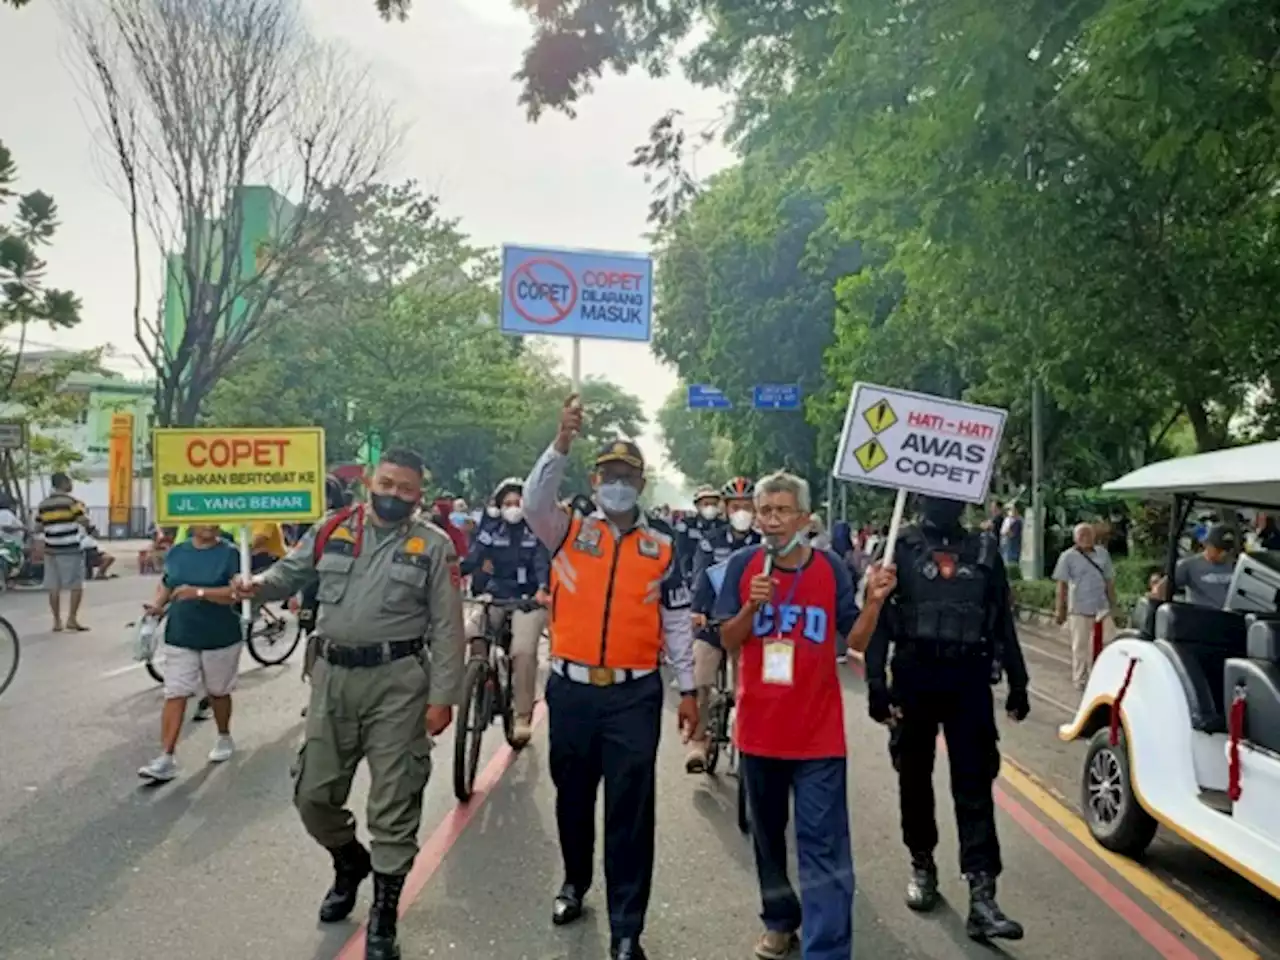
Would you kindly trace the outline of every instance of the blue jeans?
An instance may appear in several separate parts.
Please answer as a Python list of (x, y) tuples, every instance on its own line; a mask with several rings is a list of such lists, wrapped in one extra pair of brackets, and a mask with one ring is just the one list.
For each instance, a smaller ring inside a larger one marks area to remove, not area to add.
[[(851, 960), (853, 953), (853, 906), (855, 879), (847, 803), (847, 770), (845, 758), (790, 760), (743, 754), (739, 774), (744, 778), (752, 839), (762, 897), (762, 920), (768, 930), (787, 932), (802, 930), (802, 955), (805, 960)], [(787, 875), (786, 829), (793, 795), (800, 891), (798, 899)]]

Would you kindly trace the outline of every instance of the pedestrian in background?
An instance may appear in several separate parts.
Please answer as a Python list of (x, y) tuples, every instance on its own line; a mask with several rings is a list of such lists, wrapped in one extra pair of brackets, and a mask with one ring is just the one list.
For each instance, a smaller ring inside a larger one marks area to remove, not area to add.
[[(847, 802), (847, 753), (843, 700), (837, 665), (837, 639), (843, 636), (855, 651), (866, 649), (882, 604), (896, 582), (891, 568), (870, 571), (865, 610), (858, 611), (852, 581), (842, 559), (805, 543), (810, 521), (810, 494), (806, 480), (780, 472), (759, 480), (755, 492), (758, 522), (767, 544), (742, 550), (730, 557), (715, 611), (726, 651), (742, 651), (734, 739), (740, 753), (765, 926), (754, 951), (761, 960), (783, 960), (794, 948), (802, 930), (804, 960), (850, 960), (853, 954), (853, 903), (855, 884)], [(800, 887), (798, 899), (787, 875), (786, 830), (793, 802)]]
[(137, 773), (151, 783), (166, 783), (178, 775), (175, 753), (188, 699), (205, 691), (217, 728), (217, 740), (209, 755), (210, 762), (223, 763), (233, 755), (234, 744), (230, 731), (232, 708), (231, 694), (236, 685), (244, 636), (231, 585), (241, 566), (237, 549), (223, 540), (217, 525), (192, 525), (189, 539), (170, 548), (165, 559), (162, 579), (147, 612), (154, 617), (166, 616), (165, 635), (164, 703), (161, 718), (162, 753)]
[(65, 473), (54, 473), (51, 478), (52, 493), (38, 505), (36, 517), (37, 531), (43, 535), (44, 549), (44, 586), (48, 594), (54, 632), (62, 632), (61, 595), (64, 591), (70, 596), (66, 629), (73, 631), (86, 631), (79, 618), (84, 582), (83, 535), (90, 522), (84, 505), (72, 495), (72, 482)]
[(581, 432), (583, 415), (575, 394), (564, 403), (555, 441), (534, 466), (524, 488), (524, 518), (552, 554), (551, 669), (546, 691), (551, 775), (556, 788), (556, 818), (564, 866), (564, 882), (553, 904), (552, 923), (566, 925), (583, 916), (583, 899), (592, 881), (597, 793), (603, 779), (606, 880), (613, 960), (645, 960), (641, 939), (651, 891), (655, 851), (656, 765), (664, 703), (660, 664), (664, 651), (674, 670), (681, 696), (677, 719), (686, 742), (698, 725), (693, 663), (689, 591), (683, 579), (674, 530), (647, 516), (638, 504), (645, 482), (643, 457), (636, 444), (622, 439), (608, 444), (596, 455), (592, 480), (596, 502), (585, 512), (560, 504), (559, 495), (574, 438)]
[[(431, 739), (449, 727), (462, 678), (464, 648), (459, 561), (453, 542), (419, 513), (425, 464), (410, 450), (386, 450), (369, 482), (369, 502), (330, 517), (282, 560), (240, 587), (241, 596), (275, 600), (287, 598), (318, 578), (317, 661), (313, 671), (304, 742), (297, 758), (294, 803), (309, 834), (331, 854), (335, 879), (320, 906), (321, 922), (343, 921), (355, 907), (359, 886), (372, 869), (375, 891), (366, 934), (365, 960), (399, 960), (397, 921), (401, 892), (417, 853), (423, 794), (430, 772)], [(346, 804), (357, 767), (363, 758), (369, 767), (368, 828), (373, 840), (371, 852), (357, 840), (355, 820)]]
[(1067, 626), (1070, 639), (1072, 663), (1072, 681), (1077, 692), (1085, 689), (1095, 655), (1115, 635), (1111, 612), (1115, 606), (1115, 574), (1109, 553), (1095, 542), (1095, 528), (1090, 523), (1078, 523), (1073, 532), (1073, 545), (1059, 555), (1052, 576), (1057, 583), (1055, 617), (1058, 624)]

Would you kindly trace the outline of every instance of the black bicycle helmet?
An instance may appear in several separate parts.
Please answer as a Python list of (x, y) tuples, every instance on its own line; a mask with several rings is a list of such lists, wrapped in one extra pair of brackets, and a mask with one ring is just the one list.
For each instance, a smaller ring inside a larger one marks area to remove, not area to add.
[(329, 473), (325, 480), (325, 490), (326, 510), (331, 511), (339, 510), (348, 504), (342, 482), (335, 476)]
[(503, 499), (509, 492), (515, 492), (523, 495), (524, 479), (516, 477), (508, 477), (499, 482), (495, 488), (492, 495), (492, 502), (494, 506), (500, 507)]
[(731, 479), (725, 483), (721, 490), (721, 497), (726, 500), (738, 500), (753, 499), (755, 492), (754, 482), (746, 477), (739, 476)]

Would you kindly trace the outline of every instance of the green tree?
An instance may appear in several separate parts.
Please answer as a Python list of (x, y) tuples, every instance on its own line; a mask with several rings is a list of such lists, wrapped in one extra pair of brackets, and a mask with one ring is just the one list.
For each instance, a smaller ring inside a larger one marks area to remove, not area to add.
[[(53, 243), (58, 227), (58, 209), (52, 197), (38, 190), (19, 195), (15, 187), (18, 177), (17, 165), (8, 149), (0, 142), (0, 212), (12, 202), (16, 206), (9, 221), (0, 220), (0, 333), (13, 345), (0, 345), (0, 404), (10, 416), (19, 415), (27, 424), (32, 470), (51, 465), (66, 466), (78, 459), (64, 444), (37, 431), (62, 426), (79, 411), (83, 398), (61, 389), (70, 374), (97, 368), (99, 351), (76, 353), (35, 365), (25, 350), (30, 325), (43, 324), (55, 330), (70, 330), (80, 323), (81, 302), (75, 294), (45, 285), (47, 263), (41, 254)], [(7, 451), (0, 461), (0, 481), (16, 499), (22, 500), (17, 465)]]
[(687, 408), (687, 388), (682, 386), (671, 392), (659, 409), (657, 419), (667, 456), (671, 463), (693, 484), (710, 483), (717, 486), (730, 478), (731, 473), (732, 439), (714, 434), (710, 422)]

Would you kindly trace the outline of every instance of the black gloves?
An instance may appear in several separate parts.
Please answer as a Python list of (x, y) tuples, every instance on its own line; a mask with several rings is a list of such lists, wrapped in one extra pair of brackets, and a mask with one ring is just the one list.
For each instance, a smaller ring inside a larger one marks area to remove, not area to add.
[(867, 685), (869, 717), (879, 723), (885, 723), (891, 718), (892, 696), (886, 683), (882, 680), (870, 680)]
[(1030, 706), (1027, 688), (1011, 688), (1006, 703), (1006, 710), (1017, 722), (1021, 722), (1029, 715)]

